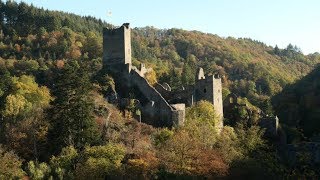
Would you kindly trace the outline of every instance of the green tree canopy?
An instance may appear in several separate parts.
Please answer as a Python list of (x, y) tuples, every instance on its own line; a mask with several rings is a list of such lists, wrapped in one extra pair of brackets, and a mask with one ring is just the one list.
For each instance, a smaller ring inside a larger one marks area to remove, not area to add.
[(97, 141), (100, 136), (98, 131), (96, 122), (94, 120), (93, 115), (94, 105), (90, 95), (92, 88), (92, 84), (90, 83), (89, 76), (84, 65), (82, 66), (76, 61), (69, 61), (61, 68), (57, 68), (55, 72), (56, 73), (53, 90), (53, 94), (55, 98), (49, 111), (48, 116), (52, 125), (50, 132), (51, 143), (56, 151), (60, 151), (63, 147), (71, 145), (77, 148), (84, 147), (85, 144), (91, 144)]
[(112, 144), (108, 144), (104, 146), (100, 146), (86, 147), (83, 153), (83, 159), (78, 165), (76, 170), (77, 174), (77, 179), (105, 179), (108, 175), (111, 176), (116, 176), (116, 175), (120, 170), (122, 163), (121, 163), (124, 157), (125, 153), (124, 149), (121, 146)]

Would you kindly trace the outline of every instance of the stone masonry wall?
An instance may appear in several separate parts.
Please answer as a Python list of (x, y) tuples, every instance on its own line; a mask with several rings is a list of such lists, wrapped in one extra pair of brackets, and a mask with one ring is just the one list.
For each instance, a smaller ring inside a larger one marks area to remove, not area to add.
[[(170, 127), (174, 126), (174, 122), (179, 122), (181, 118), (180, 116), (185, 114), (183, 113), (178, 114), (176, 113), (178, 110), (168, 104), (168, 102), (162, 97), (160, 93), (147, 82), (147, 80), (140, 76), (136, 71), (132, 70), (130, 73), (129, 79), (130, 85), (131, 86), (138, 88), (139, 90), (149, 101), (147, 104), (144, 104), (141, 110), (142, 112), (142, 121), (146, 123), (151, 124), (157, 127), (166, 126), (166, 127)], [(184, 121), (184, 116), (183, 119)]]
[(131, 63), (131, 40), (130, 35), (131, 31), (129, 27), (124, 25), (119, 28), (115, 29), (104, 29), (103, 32), (103, 57), (104, 65), (119, 64), (127, 64)]

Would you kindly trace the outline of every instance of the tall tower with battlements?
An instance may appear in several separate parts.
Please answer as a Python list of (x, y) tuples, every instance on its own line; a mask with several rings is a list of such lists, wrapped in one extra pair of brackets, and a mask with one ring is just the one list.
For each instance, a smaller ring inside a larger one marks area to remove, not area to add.
[(111, 66), (121, 64), (119, 65), (131, 64), (131, 31), (129, 25), (129, 23), (124, 23), (121, 27), (114, 29), (109, 29), (105, 28), (103, 31), (103, 64), (106, 66)]

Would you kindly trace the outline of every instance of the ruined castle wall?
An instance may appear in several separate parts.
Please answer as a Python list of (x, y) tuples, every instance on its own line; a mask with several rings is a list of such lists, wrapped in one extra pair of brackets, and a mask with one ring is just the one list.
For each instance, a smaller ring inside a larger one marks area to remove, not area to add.
[(188, 106), (192, 106), (194, 102), (195, 102), (193, 98), (193, 94), (194, 88), (190, 88), (192, 87), (188, 88), (184, 90), (178, 90), (173, 92), (171, 96), (170, 103), (183, 103), (187, 105)]
[[(166, 100), (162, 97), (160, 93), (147, 82), (147, 80), (140, 76), (137, 72), (133, 70), (133, 71), (130, 72), (130, 80), (131, 86), (137, 87), (139, 90), (149, 101), (147, 104), (142, 105), (142, 118), (145, 123), (151, 124), (158, 127), (160, 126), (164, 126), (171, 127), (174, 125), (173, 121), (178, 121), (180, 115), (175, 114), (176, 116), (172, 115), (176, 110), (168, 104)], [(176, 120), (173, 118), (177, 118)]]
[(175, 126), (182, 126), (184, 124), (185, 118), (185, 104), (171, 104), (171, 106), (175, 109), (172, 114), (173, 118), (174, 127)]
[(222, 87), (221, 78), (217, 78), (213, 77), (213, 103), (216, 115), (218, 116), (220, 120), (218, 126), (218, 127), (222, 129), (223, 127), (223, 104), (222, 91)]
[(199, 79), (196, 83), (194, 93), (196, 102), (201, 100), (205, 100), (211, 102), (214, 106), (215, 111), (216, 115), (219, 119), (218, 124), (218, 128), (222, 128), (223, 126), (223, 111), (222, 92), (222, 87), (221, 78), (217, 78), (213, 76), (208, 76), (204, 78), (206, 79)]
[(129, 25), (125, 26), (123, 26), (124, 30), (124, 40), (125, 38), (124, 48), (125, 64), (131, 64), (131, 28), (130, 30)]
[(168, 100), (169, 99), (171, 98), (172, 94), (172, 92), (165, 89), (161, 84), (157, 83), (154, 85), (154, 87), (164, 98)]
[(259, 126), (266, 129), (265, 135), (272, 138), (277, 137), (279, 128), (279, 119), (276, 117), (263, 117), (265, 118), (261, 118), (259, 122)]
[(170, 104), (183, 103), (189, 106), (193, 105), (194, 101), (193, 94), (194, 88), (190, 86), (191, 87), (188, 87), (184, 90), (180, 90), (170, 91), (166, 90), (161, 84), (156, 83), (155, 88)]
[(205, 100), (211, 102), (212, 104), (214, 103), (213, 90), (213, 78), (207, 77), (209, 78), (198, 80), (195, 85), (195, 99), (196, 101)]
[(120, 27), (115, 29), (103, 29), (103, 62), (104, 66), (113, 77), (116, 82), (116, 88), (120, 96), (127, 97), (129, 96), (131, 91), (135, 93), (138, 96), (141, 107), (142, 116), (142, 120), (146, 123), (156, 126), (163, 126), (172, 127), (176, 123), (183, 122), (185, 110), (182, 106), (177, 106), (178, 110), (170, 105), (155, 88), (148, 84), (147, 80), (142, 77), (151, 69), (146, 69), (143, 63), (139, 69), (131, 65), (131, 31), (127, 22)]
[(120, 28), (114, 29), (104, 29), (103, 32), (103, 50), (104, 48), (103, 55), (103, 59), (104, 65), (121, 64), (126, 64), (131, 63), (131, 43), (130, 32), (130, 28), (126, 26), (121, 26)]

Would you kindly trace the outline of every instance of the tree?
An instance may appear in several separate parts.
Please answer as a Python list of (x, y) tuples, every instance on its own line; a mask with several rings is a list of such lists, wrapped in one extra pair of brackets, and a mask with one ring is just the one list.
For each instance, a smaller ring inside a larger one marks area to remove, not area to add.
[(107, 178), (108, 174), (110, 176), (116, 176), (116, 175), (119, 171), (121, 167), (122, 163), (121, 163), (123, 159), (125, 154), (125, 150), (120, 146), (118, 145), (108, 144), (104, 146), (100, 146), (86, 147), (82, 155), (83, 158), (81, 162), (77, 165), (76, 172), (77, 179), (103, 179)]
[(166, 128), (162, 129), (161, 129), (156, 132), (153, 136), (154, 145), (157, 147), (161, 147), (165, 145), (165, 144), (173, 135), (173, 131), (170, 130)]
[(205, 122), (215, 127), (217, 119), (215, 115), (215, 111), (213, 106), (210, 102), (201, 100), (203, 101), (200, 101), (196, 103), (196, 104), (187, 110), (186, 115), (186, 120), (187, 122), (196, 121), (201, 122)]
[(202, 177), (211, 178), (219, 176), (225, 176), (228, 170), (228, 166), (223, 160), (220, 155), (216, 150), (206, 147), (189, 133), (188, 131), (184, 130), (178, 130), (171, 139), (167, 141), (165, 146), (162, 147), (159, 153), (160, 159), (161, 164), (165, 166), (167, 172), (172, 173), (179, 177), (179, 176), (186, 177)]
[[(225, 139), (219, 143), (222, 147), (226, 147), (226, 144), (230, 144), (231, 139), (233, 142), (231, 142), (232, 146), (228, 146), (232, 149), (236, 150), (237, 154), (232, 153), (232, 152), (225, 149), (224, 150), (231, 153), (225, 153), (226, 157), (233, 158), (232, 163), (230, 170), (231, 178), (236, 177), (240, 178), (245, 177), (251, 179), (255, 179), (263, 177), (270, 177), (270, 179), (275, 179), (283, 177), (285, 173), (283, 164), (279, 160), (278, 154), (272, 145), (267, 145), (265, 141), (261, 136), (265, 133), (260, 128), (256, 126), (252, 126), (247, 128), (242, 124), (238, 124), (234, 129), (234, 133), (232, 136), (233, 138), (235, 134), (237, 138), (229, 139)], [(229, 156), (233, 154), (233, 157)]]
[(94, 105), (90, 93), (92, 86), (89, 80), (89, 76), (84, 65), (81, 67), (77, 61), (68, 61), (63, 68), (58, 68), (55, 70), (56, 75), (53, 90), (53, 94), (56, 99), (52, 102), (52, 106), (48, 113), (48, 119), (50, 119), (52, 126), (49, 132), (49, 138), (55, 152), (59, 152), (63, 147), (72, 145), (77, 148), (83, 148), (87, 144), (96, 143), (100, 136), (95, 122), (93, 116)]
[(31, 179), (35, 180), (39, 180), (53, 178), (50, 175), (51, 170), (49, 166), (45, 163), (38, 163), (33, 161), (29, 161), (27, 165), (28, 175), (29, 175)]
[(41, 28), (37, 29), (37, 33), (38, 39), (40, 39), (45, 38), (43, 37), (47, 34), (47, 30), (43, 27), (39, 27)]
[(22, 165), (22, 161), (14, 152), (10, 151), (6, 151), (6, 148), (5, 150), (1, 144), (0, 146), (0, 179), (18, 179), (22, 178), (25, 174), (21, 167)]
[(191, 64), (188, 60), (188, 62), (184, 64), (181, 76), (181, 80), (183, 84), (187, 86), (189, 85), (193, 85), (195, 81), (195, 67), (191, 65)]
[[(9, 72), (5, 66), (5, 62), (4, 61), (0, 61), (0, 110), (1, 108), (0, 114), (0, 118), (2, 119), (4, 118), (3, 111), (4, 107), (5, 109), (5, 102), (6, 98), (9, 93), (9, 90), (11, 85), (12, 79)], [(5, 132), (5, 127), (4, 125), (0, 125), (0, 142), (4, 142), (6, 133)]]
[(98, 38), (97, 35), (92, 32), (89, 32), (86, 36), (87, 38), (84, 44), (83, 48), (84, 52), (87, 52), (89, 57), (90, 58), (92, 59), (103, 56), (102, 55), (102, 44), (101, 39)]
[(186, 174), (190, 173), (191, 167), (192, 169), (191, 164), (198, 152), (197, 151), (198, 142), (190, 136), (187, 132), (182, 130), (175, 133), (175, 134), (167, 143), (162, 149), (159, 156), (160, 156), (161, 163), (164, 164), (168, 171), (173, 173), (180, 174)]
[(223, 159), (228, 163), (230, 163), (234, 161), (234, 160), (238, 158), (238, 159), (243, 158), (244, 155), (243, 155), (242, 151), (239, 151), (238, 148), (238, 139), (237, 135), (232, 127), (224, 126), (224, 127), (221, 132), (219, 137), (218, 137), (216, 142), (215, 144), (215, 148), (220, 149)]
[(180, 82), (181, 76), (173, 66), (169, 72), (168, 79), (169, 77), (169, 83), (171, 86), (173, 90), (181, 88), (181, 80)]
[(18, 154), (23, 158), (27, 160), (34, 159), (32, 160), (44, 159), (48, 156), (47, 147), (47, 132), (49, 124), (44, 118), (43, 109), (38, 109), (34, 110), (29, 113), (22, 119), (15, 123), (8, 123), (6, 127), (6, 143), (11, 149), (15, 149)]
[(58, 16), (52, 15), (50, 16), (48, 16), (46, 20), (47, 20), (46, 23), (46, 28), (49, 32), (57, 30), (61, 28), (61, 19), (58, 18)]
[(238, 123), (235, 129), (235, 131), (237, 135), (239, 143), (239, 147), (242, 149), (238, 151), (242, 152), (244, 154), (248, 154), (257, 149), (265, 145), (265, 143), (262, 137), (264, 133), (264, 131), (257, 126), (252, 126), (248, 128), (246, 128), (244, 124)]
[(155, 85), (157, 81), (157, 79), (155, 71), (152, 69), (146, 73), (145, 76), (145, 77), (150, 85)]
[(34, 77), (24, 75), (20, 77), (12, 77), (12, 83), (10, 89), (10, 94), (6, 95), (4, 108), (2, 111), (4, 118), (3, 124), (4, 142), (6, 142), (6, 145), (13, 149), (16, 149), (16, 152), (22, 157), (26, 159), (37, 159), (42, 154), (47, 132), (48, 122), (43, 119), (43, 110), (47, 108), (52, 98), (48, 89), (43, 86), (39, 87), (35, 81)]
[(186, 116), (186, 122), (184, 128), (185, 129), (190, 133), (193, 138), (197, 139), (198, 142), (205, 146), (210, 147), (215, 143), (218, 130), (216, 125), (218, 119), (215, 115), (214, 109), (213, 105), (209, 102), (205, 101), (200, 101), (191, 107), (187, 109)]
[[(4, 14), (2, 14), (4, 13), (0, 13), (0, 25), (1, 29), (2, 29), (4, 21), (3, 22), (4, 18)], [(4, 2), (3, 4), (2, 0), (0, 0), (0, 8), (1, 12), (5, 11), (4, 10)], [(0, 30), (1, 31), (0, 40), (2, 40), (2, 36), (1, 38), (2, 34), (2, 30)]]
[(47, 87), (43, 86), (39, 87), (37, 83), (35, 81), (34, 77), (24, 75), (20, 77), (13, 77), (12, 79), (12, 83), (11, 92), (6, 98), (5, 109), (4, 107), (3, 113), (5, 116), (10, 117), (16, 118), (17, 116), (22, 115), (26, 113), (28, 113), (35, 109), (48, 107), (49, 103), (52, 99), (52, 98), (49, 91)]
[(103, 75), (100, 79), (100, 77), (98, 77), (100, 82), (99, 82), (101, 89), (104, 95), (108, 94), (115, 93), (116, 92), (115, 88), (115, 84), (114, 80), (111, 76), (107, 75)]
[(32, 13), (29, 13), (31, 10), (30, 6), (23, 2), (21, 2), (20, 4), (19, 2), (18, 8), (17, 21), (16, 28), (19, 33), (20, 34), (24, 36), (28, 35), (33, 29), (33, 25), (34, 17)]
[(156, 174), (158, 171), (159, 161), (154, 152), (149, 150), (150, 151), (145, 151), (143, 154), (137, 155), (136, 154), (131, 158), (127, 160), (124, 165), (125, 173), (125, 179), (154, 179), (158, 178), (157, 174)]
[(279, 55), (280, 55), (281, 52), (278, 46), (276, 45), (274, 49), (274, 54)]
[(52, 171), (53, 177), (58, 179), (74, 179), (74, 172), (76, 167), (76, 163), (77, 163), (79, 158), (79, 154), (76, 149), (72, 146), (66, 146), (68, 147), (64, 147), (61, 152), (58, 156), (52, 156), (50, 160), (50, 164)]
[(8, 94), (9, 94), (9, 90), (12, 82), (12, 79), (8, 70), (5, 65), (5, 62), (0, 61), (0, 93), (0, 107), (2, 110), (5, 103), (5, 99)]

